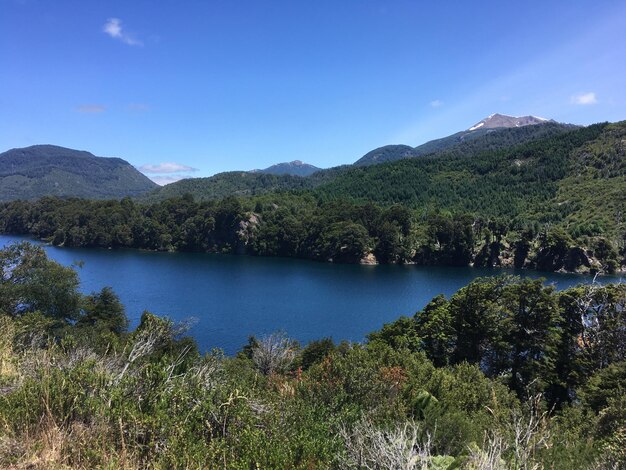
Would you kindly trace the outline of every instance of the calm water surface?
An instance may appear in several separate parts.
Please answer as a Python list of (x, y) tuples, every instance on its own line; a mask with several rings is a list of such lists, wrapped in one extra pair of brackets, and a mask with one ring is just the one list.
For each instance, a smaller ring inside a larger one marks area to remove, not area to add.
[[(300, 260), (205, 254), (143, 252), (133, 250), (76, 249), (45, 246), (49, 256), (64, 265), (71, 265), (77, 261), (84, 261), (83, 268), (78, 268), (82, 292), (89, 293), (110, 285), (119, 296), (134, 326), (144, 310), (176, 320), (192, 320), (191, 333), (204, 351), (218, 346), (228, 354), (235, 353), (246, 343), (249, 334), (261, 335), (281, 330), (303, 343), (328, 336), (336, 340), (362, 341), (366, 334), (403, 315), (411, 315), (421, 308), (433, 297), (441, 293), (449, 296), (476, 277), (510, 273), (536, 278), (544, 277), (560, 289), (592, 280), (588, 276), (495, 269), (401, 266), (334, 265)], [(0, 247), (24, 238), (0, 235)], [(601, 282), (617, 281), (618, 277), (602, 277)]]

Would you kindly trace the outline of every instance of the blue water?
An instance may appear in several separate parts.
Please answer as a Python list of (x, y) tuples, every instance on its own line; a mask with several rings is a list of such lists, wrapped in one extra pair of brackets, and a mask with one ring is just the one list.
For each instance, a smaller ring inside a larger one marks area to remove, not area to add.
[[(130, 250), (78, 249), (45, 246), (49, 256), (64, 265), (71, 265), (77, 261), (85, 262), (78, 270), (83, 293), (98, 291), (105, 286), (111, 286), (119, 296), (134, 326), (144, 310), (180, 321), (191, 321), (191, 332), (203, 351), (221, 347), (228, 355), (237, 352), (252, 334), (259, 336), (280, 330), (303, 343), (324, 337), (331, 337), (335, 340), (362, 341), (366, 334), (403, 315), (412, 315), (436, 295), (442, 293), (449, 296), (476, 277), (506, 273), (534, 277), (543, 277), (561, 289), (591, 280), (589, 276), (496, 269), (404, 266), (383, 266), (335, 265), (301, 260), (206, 254), (160, 253)], [(23, 238), (0, 235), (0, 246)], [(603, 277), (602, 282), (618, 281), (618, 277)]]

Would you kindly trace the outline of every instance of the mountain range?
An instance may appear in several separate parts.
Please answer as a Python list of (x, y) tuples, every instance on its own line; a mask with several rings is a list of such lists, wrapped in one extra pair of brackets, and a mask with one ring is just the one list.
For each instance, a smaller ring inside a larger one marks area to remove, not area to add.
[[(404, 145), (387, 145), (371, 151), (355, 162), (355, 166), (360, 166), (376, 164), (408, 158), (418, 157), (468, 145), (473, 141), (480, 140), (474, 146), (476, 151), (480, 147), (492, 147), (507, 144), (505, 140), (512, 134), (502, 130), (522, 128), (528, 126), (544, 125), (527, 130), (524, 134), (533, 138), (538, 138), (553, 131), (555, 127), (569, 129), (576, 127), (568, 124), (558, 123), (552, 120), (530, 116), (515, 117), (496, 113), (489, 116), (468, 129), (443, 138), (433, 140), (415, 147)], [(489, 134), (494, 134), (491, 138), (483, 138)]]
[[(187, 179), (164, 186), (143, 196), (145, 200), (161, 200), (189, 193), (202, 200), (217, 199), (230, 195), (243, 196), (258, 195), (278, 191), (312, 189), (340, 178), (345, 174), (354, 174), (359, 169), (406, 160), (420, 160), (426, 157), (459, 156), (466, 157), (483, 152), (509, 148), (569, 132), (578, 127), (546, 120), (529, 124), (534, 121), (530, 117), (505, 119), (502, 115), (493, 115), (483, 121), (488, 121), (487, 127), (472, 131), (468, 130), (459, 132), (447, 137), (430, 141), (417, 147), (412, 147), (405, 145), (389, 145), (373, 150), (358, 160), (352, 165), (345, 165), (317, 171), (308, 176), (304, 177), (287, 174), (275, 174), (255, 172), (225, 172), (206, 178)], [(509, 122), (509, 127), (489, 127), (495, 124)], [(530, 123), (517, 126), (514, 120)]]
[[(546, 121), (536, 125), (490, 128), (484, 124), (467, 139), (448, 137), (454, 144), (429, 143), (432, 151), (417, 158), (403, 158), (378, 164), (342, 166), (316, 172), (307, 177), (253, 172), (227, 172), (210, 177), (188, 179), (140, 194), (136, 205), (75, 199), (71, 201), (42, 200), (29, 206), (21, 202), (0, 204), (0, 216), (6, 233), (31, 233), (70, 246), (138, 246), (170, 250), (175, 238), (179, 249), (244, 250), (250, 241), (252, 252), (273, 255), (284, 253), (321, 259), (349, 259), (359, 261), (372, 241), (377, 247), (373, 253), (377, 260), (404, 259), (427, 263), (469, 263), (526, 266), (550, 270), (600, 267), (610, 273), (626, 265), (626, 218), (626, 121), (578, 127)], [(13, 177), (18, 161), (29, 175), (48, 183), (50, 170), (33, 159), (31, 167), (25, 164), (28, 153), (25, 148), (1, 156), (4, 177)], [(103, 159), (79, 151), (72, 163), (75, 167)], [(133, 212), (134, 225), (118, 221), (117, 208)], [(66, 160), (66, 149), (48, 148), (46, 153), (60, 153), (52, 163)], [(99, 220), (98, 207), (110, 212), (111, 220)], [(100, 229), (73, 230), (79, 225), (86, 229), (88, 219)], [(362, 247), (347, 258), (343, 247)], [(394, 247), (404, 239), (408, 241), (399, 252)], [(112, 160), (128, 170), (128, 163)], [(116, 232), (109, 233), (110, 227), (117, 224)], [(69, 176), (80, 182), (75, 172)]]
[(279, 190), (293, 190), (310, 189), (326, 183), (353, 168), (369, 166), (406, 159), (447, 154), (470, 155), (485, 151), (507, 148), (570, 131), (577, 127), (533, 116), (516, 117), (493, 113), (468, 129), (443, 138), (430, 141), (416, 147), (405, 145), (387, 145), (370, 151), (353, 164), (326, 169), (322, 169), (298, 160), (274, 165), (267, 168), (248, 172), (238, 171), (221, 173), (207, 178), (190, 178), (159, 187), (127, 162), (119, 158), (109, 158), (97, 157), (90, 153), (51, 145), (40, 145), (19, 149), (13, 149), (0, 154), (0, 200), (33, 199), (48, 195), (64, 197), (79, 197), (96, 199), (117, 198), (132, 196), (148, 200), (160, 200), (188, 193), (192, 193), (201, 199), (216, 199), (231, 195), (239, 196), (256, 195)]

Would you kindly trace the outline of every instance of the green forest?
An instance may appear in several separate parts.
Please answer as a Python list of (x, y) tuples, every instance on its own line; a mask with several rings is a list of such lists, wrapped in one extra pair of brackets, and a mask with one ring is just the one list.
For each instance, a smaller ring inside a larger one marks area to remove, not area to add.
[(439, 295), (413, 317), (404, 317), (370, 334), (364, 344), (337, 343), (326, 337), (302, 346), (281, 332), (262, 337), (251, 337), (235, 357), (226, 357), (219, 351), (200, 353), (184, 326), (145, 311), (136, 329), (131, 330), (122, 305), (110, 287), (87, 295), (79, 294), (77, 272), (48, 259), (43, 248), (23, 242), (0, 250), (0, 324), (3, 332), (0, 342), (0, 465), (4, 468), (247, 468), (560, 469), (610, 469), (626, 467), (626, 286), (590, 284), (558, 292), (538, 280), (503, 277), (477, 279), (448, 298)]
[[(412, 263), (424, 265), (492, 266), (523, 267), (545, 271), (598, 272), (614, 273), (626, 267), (626, 157), (626, 122), (575, 128), (520, 134), (512, 146), (502, 147), (516, 133), (495, 138), (491, 134), (434, 155), (363, 167), (342, 167), (317, 173), (307, 178), (245, 173), (228, 173), (205, 179), (187, 180), (164, 187), (150, 198), (101, 201), (45, 197), (36, 201), (13, 201), (0, 204), (0, 233), (31, 235), (60, 246), (117, 248), (126, 247), (154, 250), (209, 252), (295, 257), (323, 261), (354, 263)], [(520, 136), (536, 138), (519, 143)]]
[(481, 218), (468, 213), (454, 214), (436, 210), (421, 212), (399, 204), (383, 206), (340, 199), (320, 200), (313, 195), (281, 193), (247, 198), (227, 198), (217, 201), (196, 202), (191, 195), (150, 204), (138, 204), (128, 198), (118, 201), (94, 201), (75, 199), (44, 198), (34, 202), (17, 201), (0, 205), (0, 232), (14, 234), (30, 234), (59, 246), (115, 248), (125, 247), (164, 251), (208, 252), (291, 257), (345, 263), (413, 263), (423, 265), (523, 267), (547, 271), (601, 272), (614, 273), (625, 265), (624, 237), (616, 239), (601, 231), (587, 231), (584, 226), (568, 232), (560, 226), (503, 217)]

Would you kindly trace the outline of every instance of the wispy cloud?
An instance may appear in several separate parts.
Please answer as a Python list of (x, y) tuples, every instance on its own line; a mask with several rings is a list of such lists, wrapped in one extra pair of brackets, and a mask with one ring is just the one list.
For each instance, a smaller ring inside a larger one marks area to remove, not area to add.
[(103, 32), (107, 34), (113, 38), (121, 41), (128, 45), (135, 46), (141, 46), (144, 44), (137, 39), (132, 34), (128, 33), (123, 29), (121, 20), (117, 18), (109, 18), (103, 27)]
[(82, 113), (101, 113), (105, 111), (106, 107), (102, 105), (92, 104), (84, 104), (84, 105), (77, 106), (76, 111)]
[(161, 186), (162, 186), (179, 181), (183, 179), (189, 178), (189, 176), (181, 175), (170, 175), (166, 176), (154, 176), (150, 177), (151, 180), (157, 184)]
[(129, 111), (140, 112), (146, 112), (151, 110), (151, 108), (149, 105), (142, 103), (132, 103), (128, 104), (127, 108)]
[(430, 106), (433, 108), (439, 108), (443, 106), (444, 104), (444, 102), (438, 99), (436, 99), (430, 102)]
[(571, 103), (578, 105), (590, 105), (598, 103), (595, 92), (589, 92), (587, 93), (582, 93), (575, 95), (571, 97)]
[(166, 162), (154, 165), (148, 164), (138, 167), (138, 170), (145, 173), (158, 174), (166, 174), (186, 172), (194, 172), (198, 171), (198, 169), (188, 166), (172, 162)]

